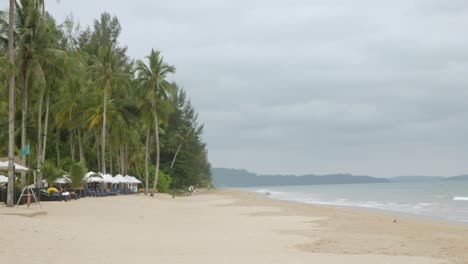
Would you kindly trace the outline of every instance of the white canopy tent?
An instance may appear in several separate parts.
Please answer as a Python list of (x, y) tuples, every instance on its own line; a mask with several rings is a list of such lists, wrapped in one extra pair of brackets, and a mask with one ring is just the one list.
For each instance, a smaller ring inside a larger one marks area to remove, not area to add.
[(138, 190), (138, 184), (139, 184), (142, 182), (140, 181), (134, 177), (132, 176), (127, 175), (125, 176), (124, 177), (130, 185), (130, 189), (135, 192), (139, 191)]
[(114, 179), (117, 183), (130, 183), (121, 175), (119, 174), (115, 176)]
[(68, 184), (72, 182), (70, 178), (69, 179), (68, 175), (64, 174), (62, 177), (55, 180), (55, 183), (62, 184)]
[(104, 184), (105, 183), (112, 183), (110, 184), (118, 183), (112, 175), (108, 174), (102, 175), (101, 173)]
[(3, 183), (7, 183), (8, 181), (8, 177), (4, 176), (5, 175), (0, 175), (0, 184)]
[[(15, 172), (28, 172), (32, 171), (32, 170), (28, 168), (23, 166), (16, 163), (14, 164), (15, 168)], [(4, 171), (8, 171), (8, 161), (0, 161), (0, 170)]]
[(102, 173), (96, 173), (92, 171), (86, 173), (83, 179), (88, 183), (100, 183), (104, 182), (104, 181)]

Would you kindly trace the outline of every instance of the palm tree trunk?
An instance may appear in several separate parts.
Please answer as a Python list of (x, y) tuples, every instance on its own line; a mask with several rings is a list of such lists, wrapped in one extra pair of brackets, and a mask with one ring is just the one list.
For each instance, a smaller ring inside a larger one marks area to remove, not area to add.
[(113, 137), (110, 137), (109, 144), (109, 151), (110, 167), (110, 174), (113, 175), (113, 147), (111, 139)]
[(154, 119), (155, 117), (155, 132), (156, 152), (156, 161), (155, 176), (153, 184), (153, 187), (151, 191), (151, 196), (153, 196), (157, 186), (158, 177), (159, 173), (160, 153), (159, 138), (159, 129), (157, 113), (156, 108), (155, 106)]
[[(26, 145), (26, 122), (27, 118), (28, 100), (28, 79), (27, 64), (28, 63), (24, 62), (21, 67), (22, 84), (23, 104), (22, 109), (21, 132), (21, 148), (24, 149)], [(24, 172), (22, 172), (21, 175), (21, 187), (27, 186), (26, 185), (26, 176)], [(26, 154), (21, 157), (21, 165), (26, 166), (27, 158)]]
[(74, 136), (74, 128), (70, 131), (69, 137), (70, 151), (71, 157), (73, 164), (75, 161), (75, 153)]
[(50, 101), (50, 90), (49, 90), (47, 95), (46, 104), (46, 112), (44, 126), (43, 144), (42, 151), (42, 158), (41, 162), (44, 163), (45, 159), (45, 155), (47, 143), (48, 124), (49, 117)]
[(105, 136), (106, 128), (106, 120), (107, 102), (106, 93), (104, 90), (103, 114), (102, 135), (101, 146), (101, 156), (102, 160), (101, 164), (102, 164), (101, 172), (104, 174), (106, 174), (106, 170), (105, 151), (105, 142), (106, 134)]
[(56, 146), (55, 145), (56, 149), (56, 159), (57, 159), (56, 161), (57, 167), (60, 167), (60, 132), (58, 131), (57, 130), (57, 134), (55, 142)]
[(139, 180), (141, 180), (141, 175), (139, 170), (139, 166), (136, 165), (135, 167), (137, 174)]
[(123, 146), (120, 144), (118, 147), (117, 155), (117, 159), (119, 170), (119, 174), (124, 175), (125, 175), (124, 171), (123, 158)]
[(84, 160), (84, 156), (82, 144), (81, 135), (80, 129), (78, 129), (78, 140), (79, 148), (80, 162), (83, 162)]
[[(14, 127), (15, 119), (15, 94), (14, 96), (15, 88), (15, 74), (13, 70), (14, 69), (10, 69), (9, 82), (9, 129), (8, 158), (9, 162), (8, 169), (8, 179), (7, 202), (7, 206), (14, 206), (14, 184), (15, 180), (14, 167), (15, 131)], [(14, 44), (14, 36), (13, 32), (14, 28), (14, 14), (15, 0), (10, 0), (9, 21), (9, 27), (8, 48), (9, 60), (10, 66), (13, 66), (15, 62), (14, 49), (13, 42)]]
[(101, 162), (99, 148), (99, 137), (97, 132), (95, 132), (95, 139), (96, 155), (97, 161), (98, 171), (101, 171)]
[(130, 165), (129, 163), (128, 156), (129, 150), (128, 152), (129, 147), (127, 143), (125, 146), (124, 152), (124, 156), (125, 172), (126, 176), (128, 173), (128, 169)]
[(178, 154), (183, 144), (183, 142), (181, 142), (177, 150), (171, 163), (171, 168), (170, 166), (171, 170), (173, 167)]
[[(42, 144), (42, 140), (41, 136), (42, 130), (42, 119), (43, 109), (44, 89), (44, 85), (41, 85), (40, 89), (39, 100), (38, 110), (37, 125), (38, 125), (37, 132), (37, 148), (36, 146), (37, 156), (36, 158), (37, 162), (37, 168), (39, 171), (41, 166)], [(41, 179), (39, 177), (39, 183)], [(41, 175), (40, 172), (39, 175)]]
[(145, 194), (146, 196), (148, 192), (149, 180), (149, 149), (150, 133), (150, 129), (148, 126), (146, 136), (146, 141), (145, 160)]

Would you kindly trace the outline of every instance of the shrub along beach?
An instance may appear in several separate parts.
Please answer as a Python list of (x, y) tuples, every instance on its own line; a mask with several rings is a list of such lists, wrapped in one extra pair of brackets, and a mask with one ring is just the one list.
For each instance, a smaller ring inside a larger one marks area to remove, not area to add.
[[(153, 49), (148, 51), (148, 56), (139, 60), (127, 56), (127, 48), (120, 45), (118, 39), (122, 29), (117, 17), (104, 13), (89, 27), (82, 27), (72, 18), (67, 18), (63, 23), (59, 23), (47, 13), (44, 1), (36, 0), (16, 1), (14, 20), (14, 67), (8, 67), (7, 54), (8, 32), (11, 21), (6, 11), (0, 12), (0, 95), (8, 94), (9, 75), (14, 72), (15, 83), (14, 142), (17, 147), (14, 151), (15, 162), (31, 169), (37, 173), (18, 173), (14, 184), (19, 190), (29, 184), (41, 185), (42, 180), (53, 183), (65, 174), (69, 176), (72, 188), (83, 188), (83, 175), (89, 170), (112, 175), (131, 175), (140, 180), (145, 193), (167, 192), (171, 189), (186, 189), (189, 185), (204, 187), (211, 185), (210, 165), (207, 159), (207, 150), (201, 138), (203, 126), (197, 119), (197, 114), (185, 92), (178, 84), (167, 79), (175, 74), (176, 68), (165, 61), (161, 52)], [(8, 96), (0, 96), (0, 142), (9, 142)], [(8, 144), (0, 144), (0, 153), (7, 154)], [(33, 182), (33, 175), (37, 175), (37, 183)]]

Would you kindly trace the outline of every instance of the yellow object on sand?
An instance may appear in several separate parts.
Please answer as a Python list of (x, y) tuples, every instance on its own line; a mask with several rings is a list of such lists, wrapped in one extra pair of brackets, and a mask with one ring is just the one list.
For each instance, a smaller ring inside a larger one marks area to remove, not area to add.
[(58, 192), (58, 189), (54, 187), (51, 187), (47, 189), (48, 194), (49, 193), (53, 193)]

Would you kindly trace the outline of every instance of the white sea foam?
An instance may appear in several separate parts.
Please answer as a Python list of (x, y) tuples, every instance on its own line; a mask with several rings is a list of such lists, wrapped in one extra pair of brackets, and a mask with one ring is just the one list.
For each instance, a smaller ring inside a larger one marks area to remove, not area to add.
[(468, 197), (454, 197), (453, 200), (456, 201), (468, 201)]
[[(322, 186), (305, 186), (269, 187), (257, 188), (253, 190), (257, 194), (271, 199), (284, 200), (309, 204), (325, 205), (330, 206), (365, 208), (391, 211), (437, 218), (438, 219), (446, 219), (452, 221), (468, 221), (468, 195), (464, 196), (461, 195), (468, 185), (460, 187), (459, 184), (447, 183), (442, 189), (432, 185), (415, 183), (416, 184), (401, 184), (397, 186), (389, 185), (344, 185)], [(460, 194), (456, 197), (452, 194)]]

